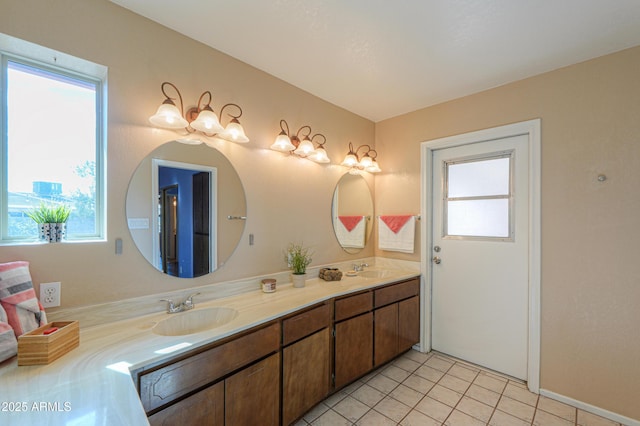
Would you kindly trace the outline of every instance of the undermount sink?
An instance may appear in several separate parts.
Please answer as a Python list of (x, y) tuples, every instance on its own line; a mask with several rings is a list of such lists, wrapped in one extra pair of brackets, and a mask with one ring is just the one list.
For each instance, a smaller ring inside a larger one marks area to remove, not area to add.
[(157, 323), (152, 330), (155, 334), (166, 336), (178, 336), (192, 334), (215, 328), (223, 325), (233, 320), (239, 315), (237, 309), (222, 307), (212, 307), (210, 308), (202, 308), (174, 314), (168, 318)]
[(392, 274), (389, 270), (366, 270), (361, 272), (360, 273), (359, 271), (358, 276), (365, 278), (385, 278)]

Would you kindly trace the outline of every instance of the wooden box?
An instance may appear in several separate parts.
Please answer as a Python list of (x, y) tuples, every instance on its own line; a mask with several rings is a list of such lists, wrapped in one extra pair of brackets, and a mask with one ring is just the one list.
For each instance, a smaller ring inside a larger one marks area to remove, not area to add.
[[(78, 321), (62, 321), (58, 322), (52, 322), (33, 330), (18, 337), (18, 366), (48, 364), (79, 346), (79, 325)], [(57, 326), (58, 330), (49, 334), (42, 334), (47, 330), (52, 328)]]

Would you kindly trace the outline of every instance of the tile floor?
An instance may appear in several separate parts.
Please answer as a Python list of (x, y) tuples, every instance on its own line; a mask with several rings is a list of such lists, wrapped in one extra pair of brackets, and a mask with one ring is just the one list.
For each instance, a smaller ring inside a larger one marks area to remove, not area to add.
[(443, 425), (451, 426), (466, 425), (518, 426), (523, 425), (546, 426), (621, 426), (614, 422), (545, 397), (530, 393), (522, 382), (485, 370), (438, 353), (425, 354), (412, 350), (326, 399), (305, 415), (295, 426), (386, 425), (420, 426)]

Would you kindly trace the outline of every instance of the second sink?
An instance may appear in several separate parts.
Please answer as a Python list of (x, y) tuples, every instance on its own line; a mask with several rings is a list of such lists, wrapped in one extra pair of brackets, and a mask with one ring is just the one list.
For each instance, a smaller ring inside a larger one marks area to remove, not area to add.
[(358, 276), (365, 278), (385, 278), (389, 276), (391, 271), (387, 270), (366, 270), (364, 271), (360, 272), (359, 271)]
[(177, 336), (191, 334), (201, 332), (221, 326), (233, 320), (239, 315), (237, 309), (222, 307), (212, 307), (193, 310), (175, 314), (157, 323), (152, 330), (155, 334), (166, 336)]

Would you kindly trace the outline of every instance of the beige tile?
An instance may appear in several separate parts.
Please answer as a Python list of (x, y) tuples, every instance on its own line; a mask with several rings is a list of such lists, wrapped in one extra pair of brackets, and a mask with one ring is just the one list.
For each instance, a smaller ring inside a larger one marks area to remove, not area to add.
[(355, 422), (363, 416), (371, 408), (351, 396), (348, 396), (333, 407), (333, 410), (345, 418), (352, 422)]
[(293, 426), (307, 426), (308, 424), (304, 419), (300, 419), (300, 420), (293, 424)]
[(512, 382), (509, 382), (504, 390), (503, 395), (516, 400), (535, 407), (537, 403), (538, 399), (538, 395), (531, 392), (524, 388), (517, 385)]
[(361, 426), (396, 426), (398, 423), (388, 418), (374, 410), (369, 411), (355, 424)]
[(328, 406), (324, 403), (320, 403), (313, 408), (304, 415), (304, 420), (310, 423), (317, 419), (319, 417), (327, 411), (329, 410), (329, 406)]
[(323, 401), (327, 406), (332, 407), (343, 399), (348, 395), (345, 391), (341, 390), (341, 391), (335, 393), (327, 398)]
[(351, 396), (357, 399), (365, 404), (370, 407), (374, 406), (384, 398), (386, 394), (372, 387), (367, 384), (365, 384), (352, 393)]
[(533, 426), (571, 426), (575, 425), (575, 421), (570, 421), (559, 417), (542, 410), (536, 410), (535, 415), (533, 422)]
[(488, 424), (491, 426), (530, 426), (530, 422), (526, 422), (516, 417), (510, 415), (499, 410), (495, 410), (495, 411), (490, 420)]
[(454, 361), (444, 358), (438, 355), (431, 357), (431, 358), (425, 362), (425, 365), (441, 371), (446, 372), (454, 365)]
[(367, 382), (368, 385), (373, 387), (385, 393), (386, 394), (392, 391), (399, 383), (391, 379), (384, 375), (379, 374)]
[(438, 384), (460, 393), (464, 393), (468, 389), (471, 384), (471, 382), (463, 380), (450, 374), (447, 374), (441, 378)]
[(467, 391), (465, 395), (466, 395), (481, 402), (494, 407), (496, 406), (500, 398), (500, 394), (474, 384), (472, 384)]
[(400, 423), (400, 425), (405, 426), (440, 426), (442, 423), (416, 410), (412, 410)]
[(350, 394), (356, 390), (361, 386), (365, 383), (364, 382), (360, 380), (358, 380), (343, 388), (342, 391), (347, 394)]
[(409, 358), (403, 357), (399, 358), (393, 362), (393, 366), (394, 365), (402, 369), (411, 373), (413, 372), (423, 364), (419, 362), (417, 362)]
[(384, 369), (381, 373), (382, 374), (390, 378), (399, 383), (405, 380), (411, 373), (405, 370), (394, 365), (390, 365)]
[(437, 382), (440, 378), (444, 376), (445, 373), (433, 368), (426, 365), (423, 365), (414, 372), (418, 375), (424, 378), (433, 382)]
[(393, 420), (397, 422), (401, 420), (411, 411), (410, 407), (390, 397), (387, 397), (384, 399), (374, 407), (376, 411)]
[(445, 422), (445, 426), (485, 426), (486, 423), (472, 417), (458, 410), (454, 410)]
[(413, 374), (406, 379), (403, 383), (405, 385), (423, 394), (423, 395), (427, 393), (435, 384), (435, 383), (419, 376), (415, 374)]
[(352, 423), (345, 418), (340, 415), (336, 412), (332, 410), (328, 410), (323, 414), (311, 423), (314, 426), (350, 426)]
[(403, 354), (403, 358), (408, 358), (421, 364), (428, 360), (433, 354), (431, 353), (425, 353), (414, 350), (409, 350), (404, 356)]
[(555, 400), (547, 397), (541, 396), (539, 399), (537, 408), (546, 412), (550, 413), (574, 423), (576, 419), (576, 408)]
[(446, 373), (454, 376), (469, 382), (472, 382), (478, 374), (479, 370), (475, 369), (471, 369), (464, 365), (459, 363), (457, 363)]
[(503, 391), (506, 386), (506, 381), (501, 380), (495, 376), (486, 374), (485, 372), (480, 372), (476, 378), (473, 383), (495, 392), (500, 393)]
[(452, 407), (454, 407), (462, 397), (462, 394), (436, 384), (429, 392), (427, 395), (432, 398)]
[(395, 399), (403, 403), (412, 408), (424, 397), (424, 394), (416, 391), (411, 388), (401, 384), (401, 385), (394, 389), (389, 395)]
[(510, 379), (508, 383), (512, 385), (520, 387), (528, 390), (527, 384), (518, 380), (514, 379)]
[(460, 401), (456, 407), (456, 409), (465, 413), (473, 417), (486, 423), (490, 418), (494, 410), (494, 407), (489, 406), (467, 396), (463, 396), (463, 397)]
[(439, 421), (444, 422), (449, 415), (453, 410), (453, 408), (449, 406), (427, 396), (420, 401), (416, 406), (415, 409), (426, 415)]
[(619, 423), (613, 421), (591, 413), (578, 409), (577, 412), (577, 424), (580, 426), (619, 426)]
[(531, 406), (515, 400), (508, 397), (502, 396), (497, 406), (497, 409), (526, 421), (530, 423), (533, 419), (535, 408)]

